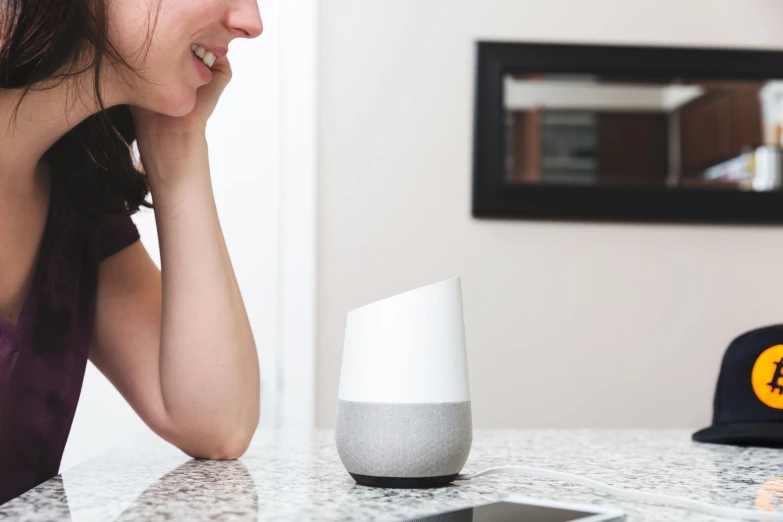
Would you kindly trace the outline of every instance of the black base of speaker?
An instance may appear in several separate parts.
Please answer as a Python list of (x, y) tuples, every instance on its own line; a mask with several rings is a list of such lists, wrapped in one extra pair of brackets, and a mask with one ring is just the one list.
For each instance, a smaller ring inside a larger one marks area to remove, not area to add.
[(351, 477), (360, 485), (372, 487), (383, 488), (417, 489), (443, 487), (448, 485), (457, 478), (457, 474), (433, 477), (380, 477), (363, 475), (350, 473)]

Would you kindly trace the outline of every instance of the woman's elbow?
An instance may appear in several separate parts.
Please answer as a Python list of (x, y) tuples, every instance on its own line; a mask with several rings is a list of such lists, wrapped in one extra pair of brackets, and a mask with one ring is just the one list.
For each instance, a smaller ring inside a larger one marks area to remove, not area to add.
[(180, 438), (181, 444), (177, 444), (181, 450), (190, 456), (196, 458), (218, 460), (234, 460), (240, 457), (247, 451), (258, 424), (258, 416), (254, 415), (251, 419), (225, 430), (209, 433), (191, 433), (191, 437)]
[(234, 460), (239, 458), (246, 452), (249, 445), (250, 439), (245, 440), (237, 438), (233, 438), (201, 448), (193, 453), (189, 453), (191, 457), (204, 459), (217, 460)]
[(216, 460), (235, 460), (242, 456), (248, 449), (253, 433), (240, 431), (207, 438), (202, 438), (196, 441), (192, 441), (180, 445), (180, 449), (190, 456), (194, 458)]

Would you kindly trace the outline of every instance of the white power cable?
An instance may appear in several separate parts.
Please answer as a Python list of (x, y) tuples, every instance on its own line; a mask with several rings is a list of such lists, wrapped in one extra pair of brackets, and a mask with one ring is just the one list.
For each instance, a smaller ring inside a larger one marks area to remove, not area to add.
[(631, 489), (619, 488), (577, 475), (548, 469), (519, 466), (500, 466), (489, 468), (478, 473), (458, 474), (455, 480), (468, 480), (491, 474), (516, 474), (562, 481), (587, 487), (614, 496), (652, 504), (664, 505), (728, 518), (776, 522), (783, 522), (783, 512), (767, 512), (752, 510), (728, 508), (689, 499)]

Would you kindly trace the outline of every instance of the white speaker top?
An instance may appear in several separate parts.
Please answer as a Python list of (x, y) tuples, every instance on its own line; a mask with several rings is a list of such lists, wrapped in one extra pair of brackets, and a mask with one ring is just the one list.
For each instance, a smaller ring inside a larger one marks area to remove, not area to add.
[(460, 278), (454, 278), (409, 291), (356, 309), (348, 312), (339, 391), (338, 398), (347, 401), (371, 402), (416, 403), (462, 402), (470, 400)]

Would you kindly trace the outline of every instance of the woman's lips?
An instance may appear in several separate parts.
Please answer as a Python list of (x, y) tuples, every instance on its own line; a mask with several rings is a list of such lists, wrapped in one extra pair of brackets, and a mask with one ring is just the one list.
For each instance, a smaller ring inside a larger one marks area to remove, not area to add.
[(213, 74), (209, 67), (204, 64), (201, 59), (191, 52), (191, 56), (200, 77), (204, 83), (210, 83)]

